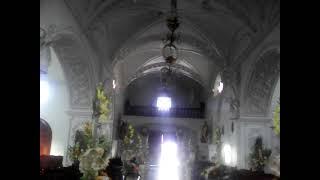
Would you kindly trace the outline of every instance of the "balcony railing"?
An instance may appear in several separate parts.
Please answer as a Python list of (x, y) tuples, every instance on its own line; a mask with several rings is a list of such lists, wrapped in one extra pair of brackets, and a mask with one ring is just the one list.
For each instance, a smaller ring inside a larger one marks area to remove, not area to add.
[(186, 118), (204, 118), (204, 105), (203, 105), (199, 108), (171, 108), (170, 110), (166, 111), (159, 111), (157, 107), (147, 106), (132, 106), (127, 104), (125, 107), (125, 111), (124, 114), (126, 115), (139, 116), (145, 116), (158, 117), (158, 116), (163, 117), (167, 117)]

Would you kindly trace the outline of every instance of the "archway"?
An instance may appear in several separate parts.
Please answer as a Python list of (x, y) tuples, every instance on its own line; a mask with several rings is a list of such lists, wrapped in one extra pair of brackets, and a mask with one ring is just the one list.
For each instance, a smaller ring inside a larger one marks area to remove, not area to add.
[(45, 120), (40, 118), (40, 156), (43, 155), (50, 155), (51, 146), (52, 138), (52, 131), (50, 126)]
[(43, 68), (47, 70), (44, 73), (47, 81), (50, 86), (50, 97), (47, 103), (42, 104), (40, 107), (40, 113), (48, 122), (51, 126), (52, 130), (52, 143), (50, 153), (50, 155), (57, 155), (66, 157), (67, 148), (73, 135), (74, 131), (73, 127), (80, 123), (78, 116), (74, 117), (73, 114), (70, 118), (70, 113), (79, 109), (88, 113), (88, 117), (91, 115), (89, 110), (91, 105), (92, 90), (95, 85), (97, 72), (93, 70), (95, 66), (87, 46), (79, 34), (78, 34), (71, 29), (47, 29), (49, 35), (45, 37), (46, 43), (42, 48), (47, 51), (47, 56), (40, 56), (40, 62), (44, 57), (48, 62)]
[(243, 114), (250, 116), (261, 116), (265, 117), (268, 116), (268, 112), (273, 94), (272, 94), (276, 86), (278, 79), (280, 75), (280, 53), (278, 49), (272, 49), (263, 53), (258, 59), (252, 66), (251, 70), (249, 72), (247, 80), (245, 89), (244, 102), (244, 108)]
[(243, 89), (243, 93), (241, 105), (241, 116), (239, 128), (239, 145), (240, 149), (238, 157), (240, 157), (239, 162), (241, 167), (246, 168), (250, 168), (247, 158), (257, 137), (262, 137), (264, 146), (269, 149), (272, 148), (272, 119), (270, 111), (270, 107), (272, 106), (272, 101), (280, 75), (280, 52), (278, 48), (273, 46), (273, 48), (265, 48), (261, 50), (259, 54), (257, 54), (250, 64), (250, 68), (244, 78), (245, 82)]

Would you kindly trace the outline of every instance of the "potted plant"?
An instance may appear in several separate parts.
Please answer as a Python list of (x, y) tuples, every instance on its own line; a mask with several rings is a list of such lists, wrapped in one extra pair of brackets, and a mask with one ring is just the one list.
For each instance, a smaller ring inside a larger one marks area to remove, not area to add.
[(249, 156), (250, 160), (249, 162), (251, 167), (253, 171), (260, 173), (262, 173), (264, 172), (264, 168), (271, 154), (271, 150), (263, 147), (262, 137), (258, 137), (255, 142), (252, 152)]

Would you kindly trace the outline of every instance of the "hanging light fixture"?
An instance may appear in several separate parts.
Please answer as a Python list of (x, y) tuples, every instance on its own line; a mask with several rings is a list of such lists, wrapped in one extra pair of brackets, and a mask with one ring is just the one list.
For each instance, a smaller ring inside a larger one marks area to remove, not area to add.
[(164, 41), (165, 44), (162, 50), (162, 55), (169, 66), (169, 67), (174, 63), (175, 63), (178, 58), (178, 49), (175, 44), (175, 43), (179, 38), (179, 34), (178, 36), (175, 32), (177, 28), (178, 28), (180, 24), (178, 20), (177, 9), (177, 0), (171, 0), (171, 9), (170, 14), (166, 21), (167, 21), (167, 26), (170, 32), (167, 35), (165, 40)]

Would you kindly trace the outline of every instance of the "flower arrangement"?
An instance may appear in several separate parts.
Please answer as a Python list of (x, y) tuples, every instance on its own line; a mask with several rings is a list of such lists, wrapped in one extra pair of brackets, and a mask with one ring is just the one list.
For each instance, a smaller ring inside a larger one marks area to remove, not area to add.
[(144, 163), (148, 154), (148, 147), (147, 143), (143, 143), (145, 139), (143, 139), (143, 136), (138, 133), (134, 127), (130, 124), (126, 122), (125, 122), (123, 126), (122, 125), (123, 131), (123, 138), (121, 142), (121, 150), (122, 158), (127, 166), (124, 167), (126, 172), (133, 172), (132, 166), (128, 166), (128, 164), (133, 164), (129, 162), (131, 162), (134, 158), (134, 162), (136, 166), (134, 168), (139, 167), (139, 165)]
[(222, 134), (222, 130), (219, 128), (215, 128), (214, 135), (214, 143), (216, 146), (216, 156), (214, 158), (214, 163), (219, 164), (221, 164), (221, 157), (222, 143), (221, 138)]
[(131, 124), (128, 124), (126, 133), (124, 137), (123, 144), (123, 148), (127, 150), (132, 150), (136, 152), (142, 147), (142, 139), (141, 137), (136, 131)]
[(104, 157), (105, 151), (103, 148), (97, 147), (95, 148), (91, 148), (87, 150), (84, 154), (80, 156), (80, 171), (83, 173), (82, 180), (94, 180), (97, 175), (99, 170), (106, 168), (107, 163), (106, 162), (106, 158)]
[(280, 154), (275, 154), (277, 155), (273, 155), (273, 157), (272, 157), (270, 162), (269, 163), (270, 169), (272, 174), (276, 175), (276, 176), (280, 177)]
[(251, 168), (255, 171), (259, 171), (262, 172), (271, 154), (271, 150), (269, 149), (264, 148), (263, 145), (262, 138), (260, 137), (258, 137), (255, 142), (254, 147), (253, 145), (253, 150), (249, 157), (250, 159), (249, 163), (250, 163)]
[(206, 168), (200, 173), (200, 176), (204, 178), (204, 179), (208, 179), (208, 176), (211, 171), (216, 167), (214, 166), (210, 166)]
[(73, 162), (79, 160), (80, 156), (81, 155), (88, 149), (92, 147), (93, 147), (92, 127), (92, 123), (88, 122), (84, 122), (86, 123), (83, 123), (81, 128), (80, 129), (76, 131), (74, 141), (75, 141), (74, 146), (69, 146), (68, 149), (68, 153), (69, 157)]
[(102, 83), (99, 83), (96, 89), (96, 94), (93, 103), (93, 116), (96, 117), (99, 123), (103, 123), (108, 122), (111, 111), (110, 105), (111, 107), (111, 101), (109, 97), (105, 94)]
[(99, 83), (96, 89), (96, 93), (93, 102), (93, 107), (92, 121), (85, 122), (80, 129), (76, 131), (74, 141), (74, 146), (68, 146), (68, 155), (70, 159), (74, 162), (80, 163), (80, 171), (84, 174), (82, 178), (84, 180), (90, 180), (96, 177), (99, 171), (105, 168), (107, 163), (106, 161), (111, 149), (111, 141), (109, 141), (102, 135), (97, 135), (97, 125), (107, 122), (110, 118), (109, 117), (111, 112), (110, 107), (111, 102), (105, 93), (103, 87), (102, 83)]
[(277, 105), (275, 109), (273, 121), (273, 129), (276, 135), (280, 135), (280, 100), (279, 100)]
[(203, 171), (202, 170), (201, 176), (205, 179), (211, 179), (211, 177), (214, 177), (216, 179), (233, 179), (233, 172), (237, 171), (236, 170), (236, 168), (223, 165), (218, 164), (216, 165), (212, 165), (208, 167)]
[(221, 132), (220, 128), (215, 128), (214, 135), (214, 144), (217, 144), (215, 145), (221, 144)]
[(85, 122), (80, 129), (76, 131), (75, 136), (75, 142), (74, 146), (69, 146), (68, 151), (68, 155), (70, 159), (74, 162), (79, 161), (80, 163), (80, 171), (84, 173), (83, 178), (87, 180), (90, 177), (97, 174), (99, 168), (103, 168), (102, 164), (106, 164), (105, 160), (109, 154), (111, 147), (111, 142), (106, 140), (103, 136), (98, 137), (96, 142), (94, 142), (93, 133), (93, 126), (91, 122)]

